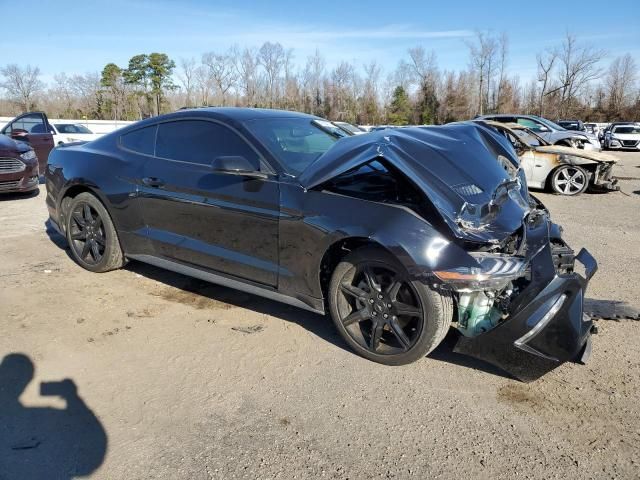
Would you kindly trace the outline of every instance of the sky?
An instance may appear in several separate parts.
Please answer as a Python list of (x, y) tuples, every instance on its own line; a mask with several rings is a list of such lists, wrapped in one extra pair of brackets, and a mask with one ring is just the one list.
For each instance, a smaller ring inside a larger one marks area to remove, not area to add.
[[(383, 68), (384, 75), (393, 70), (410, 48), (419, 45), (436, 51), (439, 67), (444, 70), (461, 70), (468, 66), (468, 50), (465, 44), (477, 30), (490, 31), (497, 35), (505, 31), (509, 38), (509, 73), (526, 81), (535, 75), (535, 53), (560, 43), (567, 30), (580, 40), (607, 50), (609, 59), (629, 52), (640, 65), (640, 0), (618, 0), (613, 4), (601, 1), (470, 1), (466, 0), (378, 1), (252, 1), (156, 0), (46, 1), (32, 0), (12, 17), (3, 16), (3, 26), (0, 43), (0, 65), (15, 63), (40, 67), (45, 81), (51, 80), (56, 73), (78, 74), (99, 71), (110, 61), (125, 68), (130, 57), (140, 53), (163, 52), (178, 62), (181, 57), (199, 59), (203, 52), (224, 50), (234, 44), (259, 47), (264, 41), (279, 42), (286, 48), (294, 48), (295, 62), (301, 65), (318, 48), (330, 69), (344, 59), (360, 65), (376, 60)], [(0, 0), (0, 11), (7, 12), (18, 7), (12, 0)]]

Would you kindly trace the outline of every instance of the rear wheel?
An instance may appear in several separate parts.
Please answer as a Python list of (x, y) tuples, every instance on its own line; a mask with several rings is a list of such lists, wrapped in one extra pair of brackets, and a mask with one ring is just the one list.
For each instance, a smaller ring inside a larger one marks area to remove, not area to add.
[(85, 269), (95, 272), (105, 272), (122, 267), (125, 262), (116, 231), (108, 213), (102, 204), (94, 195), (85, 192), (78, 195), (70, 201), (66, 215), (66, 234), (74, 260)]
[(329, 287), (329, 305), (332, 318), (342, 337), (357, 353), (370, 360), (389, 365), (403, 365), (417, 360), (432, 351), (446, 335), (452, 319), (452, 297), (434, 291), (420, 282), (410, 280), (405, 268), (389, 253), (379, 248), (367, 247), (355, 251), (346, 256), (334, 270)]
[(571, 165), (565, 165), (556, 169), (553, 173), (551, 179), (551, 186), (554, 192), (564, 195), (577, 195), (585, 191), (588, 185), (589, 178), (587, 172), (580, 167)]

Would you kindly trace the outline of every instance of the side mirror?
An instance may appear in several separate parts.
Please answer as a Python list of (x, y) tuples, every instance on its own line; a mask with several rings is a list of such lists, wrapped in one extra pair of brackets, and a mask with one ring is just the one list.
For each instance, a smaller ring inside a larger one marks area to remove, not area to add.
[(213, 160), (211, 166), (214, 171), (223, 172), (232, 174), (253, 176), (263, 178), (267, 176), (260, 172), (260, 163), (258, 158), (250, 160), (243, 156), (220, 156)]

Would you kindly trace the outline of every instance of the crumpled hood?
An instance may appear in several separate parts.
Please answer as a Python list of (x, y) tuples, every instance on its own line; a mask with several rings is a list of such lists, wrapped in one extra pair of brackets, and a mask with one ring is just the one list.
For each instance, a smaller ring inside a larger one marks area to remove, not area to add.
[(578, 149), (564, 146), (552, 145), (547, 145), (543, 146), (539, 146), (535, 147), (535, 150), (540, 152), (562, 154), (584, 158), (591, 160), (609, 163), (617, 163), (617, 158), (610, 154), (590, 150)]
[[(455, 235), (460, 238), (476, 241), (495, 242), (501, 241), (520, 227), (529, 209), (526, 181), (520, 169), (517, 178), (507, 172), (506, 168), (516, 171), (519, 167), (519, 161), (512, 148), (499, 136), (490, 130), (472, 122), (464, 122), (443, 126), (410, 128), (387, 130), (341, 139), (328, 151), (309, 166), (298, 179), (304, 188), (311, 189), (353, 168), (377, 158), (384, 159), (409, 177), (425, 194), (438, 210)], [(516, 190), (502, 188), (508, 184), (512, 185), (519, 181), (519, 186)], [(497, 198), (498, 191), (503, 193)]]

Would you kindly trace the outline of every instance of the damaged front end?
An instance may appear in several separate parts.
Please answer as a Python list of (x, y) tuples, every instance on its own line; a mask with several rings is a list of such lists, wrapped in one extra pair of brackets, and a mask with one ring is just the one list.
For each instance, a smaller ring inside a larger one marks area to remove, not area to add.
[[(527, 216), (520, 234), (516, 235), (517, 245), (509, 244), (509, 248), (496, 251), (469, 251), (469, 255), (478, 261), (478, 268), (458, 268), (433, 272), (441, 287), (451, 290), (457, 301), (457, 317), (454, 324), (461, 334), (454, 351), (481, 359), (499, 367), (523, 381), (535, 380), (564, 362), (579, 358), (585, 362), (590, 350), (591, 319), (583, 314), (583, 302), (586, 286), (597, 269), (597, 263), (584, 248), (577, 255), (561, 240), (558, 227), (551, 222), (546, 211), (536, 206)], [(584, 275), (577, 273), (574, 268), (576, 260), (584, 267)]]
[[(454, 298), (455, 312), (454, 325), (461, 334), (454, 351), (475, 357), (496, 365), (522, 381), (534, 380), (566, 361), (588, 356), (592, 323), (583, 313), (584, 292), (598, 265), (584, 248), (577, 256), (561, 237), (561, 229), (551, 221), (545, 207), (529, 194), (524, 172), (514, 150), (504, 137), (472, 122), (440, 127), (416, 128), (343, 140), (325, 155), (324, 161), (310, 167), (299, 179), (305, 188), (330, 185), (343, 173), (376, 160), (395, 170), (419, 192), (420, 201), (401, 202), (398, 195), (388, 200), (410, 210), (429, 224), (429, 228), (408, 228), (402, 236), (386, 236), (379, 232), (369, 237), (399, 251), (410, 276)], [(584, 275), (576, 271), (576, 262), (584, 266)]]

